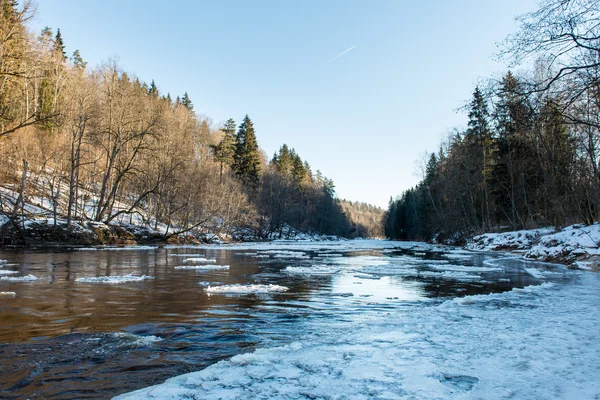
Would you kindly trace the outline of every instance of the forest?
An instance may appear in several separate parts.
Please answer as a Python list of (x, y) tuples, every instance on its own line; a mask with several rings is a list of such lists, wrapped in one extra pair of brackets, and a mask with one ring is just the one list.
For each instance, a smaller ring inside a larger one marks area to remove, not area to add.
[[(169, 93), (163, 93), (155, 82), (145, 83), (126, 71), (112, 59), (95, 68), (89, 67), (77, 49), (69, 56), (60, 29), (45, 28), (38, 34), (28, 30), (27, 23), (36, 14), (32, 1), (0, 0), (0, 184), (0, 218), (4, 224), (2, 237), (10, 236), (13, 242), (26, 241), (27, 221), (46, 216), (50, 228), (74, 231), (90, 224), (119, 224), (123, 226), (143, 226), (158, 232), (164, 238), (187, 234), (200, 238), (209, 234), (227, 237), (284, 238), (295, 232), (353, 237), (382, 234), (380, 226), (383, 210), (377, 209), (354, 210), (353, 203), (343, 203), (335, 197), (335, 185), (331, 180), (316, 171), (291, 148), (284, 144), (270, 161), (260, 148), (253, 122), (247, 114), (237, 125), (233, 118), (218, 126), (197, 114), (187, 92), (173, 99)], [(353, 221), (354, 214), (362, 220)]]
[(535, 228), (542, 226), (563, 226), (574, 223), (592, 224), (598, 220), (600, 198), (600, 4), (592, 0), (563, 1), (550, 0), (542, 3), (539, 9), (519, 17), (520, 30), (502, 43), (500, 56), (511, 61), (511, 66), (520, 68), (518, 72), (508, 70), (502, 78), (483, 81), (474, 89), (471, 101), (463, 108), (468, 115), (468, 127), (454, 131), (439, 145), (439, 150), (424, 157), (417, 168), (421, 182), (390, 202), (385, 219), (385, 232), (388, 237), (407, 240), (436, 240), (455, 244), (477, 233)]

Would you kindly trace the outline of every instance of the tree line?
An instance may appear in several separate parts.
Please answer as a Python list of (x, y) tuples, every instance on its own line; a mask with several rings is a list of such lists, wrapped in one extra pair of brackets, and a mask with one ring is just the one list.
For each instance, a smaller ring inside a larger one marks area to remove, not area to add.
[(592, 223), (597, 222), (600, 203), (600, 25), (600, 4), (593, 0), (544, 0), (538, 10), (520, 17), (521, 29), (503, 43), (502, 55), (508, 57), (514, 66), (528, 66), (519, 74), (509, 71), (498, 81), (493, 80), (475, 88), (470, 102), (466, 107), (469, 122), (465, 129), (455, 131), (441, 144), (438, 151), (423, 158), (420, 168), (422, 180), (389, 204), (385, 220), (385, 233), (389, 238), (458, 241), (473, 234), (492, 231), (525, 229), (548, 225), (561, 226), (577, 222)]
[(27, 23), (34, 15), (31, 1), (0, 0), (0, 155), (0, 210), (16, 227), (37, 211), (25, 206), (32, 198), (52, 211), (55, 225), (63, 218), (69, 230), (76, 222), (91, 221), (102, 223), (137, 223), (156, 228), (162, 227), (165, 237), (185, 233), (200, 235), (208, 233), (235, 236), (239, 231), (258, 237), (289, 236), (291, 228), (310, 233), (350, 235), (354, 226), (336, 198), (333, 182), (318, 171), (313, 173), (309, 164), (285, 144), (269, 161), (259, 147), (253, 122), (247, 114), (238, 126), (232, 118), (216, 128), (209, 119), (198, 117), (187, 92), (173, 100), (169, 94), (162, 93), (154, 81), (148, 84), (127, 73), (114, 60), (90, 69), (77, 49), (69, 57), (61, 31), (45, 28), (37, 35), (27, 29)]

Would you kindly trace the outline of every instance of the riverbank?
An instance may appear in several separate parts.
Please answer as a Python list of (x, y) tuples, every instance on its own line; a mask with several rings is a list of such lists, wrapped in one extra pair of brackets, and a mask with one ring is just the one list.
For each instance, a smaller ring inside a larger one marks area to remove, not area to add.
[(558, 230), (552, 227), (499, 233), (489, 233), (476, 236), (469, 240), (465, 246), (467, 250), (482, 251), (508, 251), (521, 254), (525, 259), (539, 261), (559, 263), (586, 270), (600, 271), (600, 224), (596, 223), (588, 226), (578, 224), (569, 226)]
[(124, 246), (147, 245), (188, 245), (251, 242), (267, 242), (280, 240), (319, 241), (337, 241), (346, 239), (336, 236), (305, 233), (288, 226), (276, 233), (268, 233), (246, 229), (239, 229), (230, 234), (219, 232), (193, 233), (172, 233), (163, 225), (159, 225), (155, 228), (145, 225), (134, 224), (121, 222), (110, 224), (88, 220), (82, 221), (73, 221), (69, 227), (65, 219), (56, 219), (47, 217), (39, 218), (31, 218), (13, 223), (7, 218), (0, 215), (0, 247), (66, 247), (89, 246)]

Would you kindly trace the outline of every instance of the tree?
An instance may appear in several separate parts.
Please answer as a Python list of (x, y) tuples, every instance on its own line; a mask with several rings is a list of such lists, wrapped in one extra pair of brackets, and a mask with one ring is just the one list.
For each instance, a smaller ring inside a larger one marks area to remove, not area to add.
[(153, 79), (148, 89), (148, 93), (150, 96), (157, 97), (159, 96), (159, 92), (154, 80)]
[(187, 110), (192, 111), (193, 109), (193, 104), (189, 97), (187, 92), (186, 91), (181, 99), (181, 103)]
[(88, 63), (84, 61), (81, 56), (79, 50), (75, 50), (71, 58), (74, 66), (79, 69), (85, 69)]
[(248, 115), (246, 115), (239, 127), (236, 139), (236, 146), (234, 156), (234, 170), (237, 176), (249, 187), (254, 188), (258, 186), (260, 171), (260, 157), (258, 145), (254, 129), (253, 124)]
[(64, 42), (61, 33), (60, 29), (57, 29), (57, 31), (54, 40), (54, 51), (55, 51), (61, 56), (63, 61), (67, 59)]
[(236, 125), (234, 120), (230, 118), (225, 123), (221, 129), (223, 136), (219, 144), (212, 146), (216, 160), (220, 163), (220, 176), (222, 181), (223, 169), (224, 165), (231, 166), (233, 162), (236, 149), (236, 137), (235, 133)]

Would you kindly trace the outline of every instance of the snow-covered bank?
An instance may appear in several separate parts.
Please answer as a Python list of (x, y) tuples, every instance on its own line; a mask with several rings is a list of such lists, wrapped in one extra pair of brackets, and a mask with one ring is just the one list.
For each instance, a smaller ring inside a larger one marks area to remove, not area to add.
[(238, 399), (270, 398), (385, 399), (391, 398), (434, 399), (446, 398), (467, 399), (483, 398), (490, 399), (592, 399), (600, 397), (600, 363), (600, 345), (598, 339), (597, 321), (600, 317), (600, 276), (587, 272), (572, 272), (574, 281), (561, 284), (544, 284), (497, 294), (469, 296), (444, 302), (422, 303), (357, 315), (343, 321), (313, 320), (306, 323), (292, 343), (239, 355), (213, 365), (201, 371), (175, 377), (162, 384), (120, 396), (119, 399), (178, 399), (201, 398)]
[(525, 258), (534, 260), (572, 264), (585, 269), (600, 270), (600, 223), (588, 226), (580, 225), (573, 225), (558, 231), (553, 228), (546, 228), (499, 233), (490, 233), (476, 236), (467, 243), (466, 248), (470, 250), (514, 250), (522, 252)]

